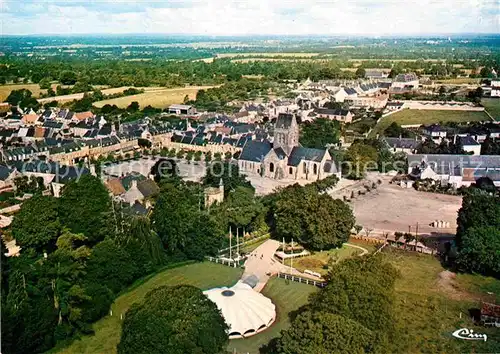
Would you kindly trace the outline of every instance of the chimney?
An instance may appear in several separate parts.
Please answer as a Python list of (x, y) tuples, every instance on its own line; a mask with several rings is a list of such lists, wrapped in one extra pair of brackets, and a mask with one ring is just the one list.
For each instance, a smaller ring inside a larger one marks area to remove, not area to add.
[(136, 190), (137, 186), (137, 180), (133, 179), (135, 180), (132, 180), (131, 184), (131, 188), (129, 189), (135, 188)]

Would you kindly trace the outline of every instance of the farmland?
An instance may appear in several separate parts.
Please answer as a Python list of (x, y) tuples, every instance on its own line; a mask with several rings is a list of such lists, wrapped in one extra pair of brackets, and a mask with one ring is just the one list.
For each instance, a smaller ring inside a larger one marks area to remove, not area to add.
[(165, 108), (172, 104), (178, 104), (183, 102), (186, 95), (191, 99), (196, 99), (196, 93), (201, 89), (207, 89), (214, 86), (192, 86), (194, 87), (174, 88), (146, 88), (146, 92), (139, 94), (100, 101), (93, 104), (97, 107), (101, 107), (107, 104), (116, 105), (120, 108), (126, 108), (131, 102), (136, 101), (139, 103), (140, 107), (145, 107), (149, 105), (158, 108)]
[[(9, 95), (12, 90), (15, 90), (26, 89), (30, 90), (35, 98), (40, 96), (41, 92), (45, 94), (48, 91), (40, 88), (38, 84), (10, 84), (8, 85), (0, 85), (0, 101), (3, 102)], [(57, 86), (57, 84), (52, 84), (52, 88), (55, 90)]]
[(477, 111), (464, 111), (442, 110), (416, 110), (407, 109), (397, 112), (381, 119), (369, 135), (374, 136), (383, 132), (388, 126), (394, 122), (398, 123), (400, 125), (418, 125), (416, 124), (426, 125), (435, 123), (456, 122), (472, 122), (489, 121), (491, 120), (485, 112)]
[(483, 106), (484, 106), (486, 110), (496, 121), (500, 121), (500, 98), (483, 98), (481, 102)]

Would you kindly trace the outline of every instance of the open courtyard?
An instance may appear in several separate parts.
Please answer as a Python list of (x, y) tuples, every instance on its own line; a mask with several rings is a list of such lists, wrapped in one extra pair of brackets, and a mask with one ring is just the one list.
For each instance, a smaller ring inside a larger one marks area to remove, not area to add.
[[(379, 236), (386, 232), (392, 233), (397, 232), (407, 232), (411, 225), (411, 232), (414, 234), (417, 222), (419, 235), (432, 235), (455, 234), (457, 213), (461, 206), (462, 197), (435, 193), (419, 192), (411, 188), (405, 189), (395, 184), (390, 184), (391, 177), (377, 174), (370, 174), (367, 180), (360, 181), (344, 189), (335, 191), (331, 195), (335, 198), (349, 197), (353, 191), (356, 197), (349, 203), (353, 210), (357, 223), (365, 228), (374, 230), (369, 236)], [(359, 196), (357, 190), (364, 190), (363, 185), (370, 185), (379, 179), (383, 182), (376, 189)], [(436, 220), (442, 220), (450, 223), (450, 228), (434, 228), (429, 224)]]

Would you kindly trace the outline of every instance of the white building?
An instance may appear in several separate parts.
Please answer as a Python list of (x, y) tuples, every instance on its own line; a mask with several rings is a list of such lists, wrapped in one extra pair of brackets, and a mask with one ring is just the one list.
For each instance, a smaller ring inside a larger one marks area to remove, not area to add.
[(500, 97), (500, 80), (496, 79), (491, 81), (491, 97)]

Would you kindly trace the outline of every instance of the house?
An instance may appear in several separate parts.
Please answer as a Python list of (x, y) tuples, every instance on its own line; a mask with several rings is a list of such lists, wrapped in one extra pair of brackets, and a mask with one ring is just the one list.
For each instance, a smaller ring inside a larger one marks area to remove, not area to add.
[(131, 180), (130, 188), (122, 195), (121, 199), (131, 206), (137, 202), (142, 202), (146, 199), (158, 194), (159, 192), (159, 188), (153, 180), (149, 179), (145, 179), (139, 182), (135, 179)]
[(368, 108), (381, 109), (385, 107), (387, 103), (389, 95), (385, 94), (377, 94), (373, 96), (367, 96), (348, 98), (345, 99), (345, 102), (349, 103), (349, 105), (358, 108)]
[(12, 188), (13, 184), (13, 180), (15, 173), (13, 169), (6, 165), (2, 164), (0, 164), (0, 191)]
[(472, 155), (480, 155), (481, 153), (481, 144), (479, 143), (469, 135), (465, 135), (467, 136), (455, 136), (456, 142), (457, 142), (461, 145), (463, 150), (467, 153), (472, 153)]
[(391, 90), (397, 91), (398, 90), (408, 90), (417, 89), (419, 86), (419, 80), (416, 74), (414, 73), (406, 73), (404, 74), (400, 74), (395, 77), (391, 85)]
[(74, 113), (71, 120), (77, 123), (83, 121), (90, 119), (94, 117), (94, 114), (90, 111), (86, 111), (84, 112)]
[(299, 136), (299, 128), (294, 114), (282, 114), (279, 115), (275, 124), (273, 144), (267, 140), (260, 141), (258, 140), (250, 140), (246, 142), (240, 155), (238, 162), (239, 168), (243, 172), (258, 174), (264, 177), (275, 179), (310, 180), (311, 181), (319, 180), (334, 174), (340, 179), (340, 171), (330, 155), (327, 149), (314, 149), (301, 147), (298, 142)]
[(343, 102), (348, 98), (354, 98), (358, 96), (358, 93), (354, 88), (344, 87), (336, 91), (332, 96), (336, 103), (337, 102)]
[(38, 120), (38, 115), (33, 113), (34, 114), (25, 114), (22, 119), (22, 123), (25, 125), (34, 125)]
[(500, 80), (496, 79), (498, 80), (492, 80), (491, 83), (491, 97), (500, 97)]
[(434, 141), (439, 143), (444, 138), (446, 138), (447, 134), (447, 130), (441, 127), (441, 126), (437, 124), (433, 124), (428, 126), (424, 126), (422, 130), (424, 135), (428, 137)]
[(403, 152), (407, 154), (414, 154), (417, 150), (418, 146), (421, 142), (416, 139), (410, 138), (401, 138), (385, 137), (384, 142), (389, 149), (394, 152)]
[(391, 69), (366, 69), (365, 72), (365, 78), (370, 79), (383, 79), (388, 77)]
[(181, 115), (192, 115), (196, 114), (196, 110), (194, 107), (190, 105), (175, 104), (168, 107), (168, 113), (172, 114)]
[(485, 302), (483, 302), (481, 306), (481, 315), (480, 319), (482, 324), (486, 326), (491, 326), (500, 327), (500, 305), (493, 304)]
[(321, 108), (317, 108), (313, 110), (317, 118), (326, 118), (332, 120), (336, 120), (344, 123), (348, 123), (352, 122), (353, 116), (353, 115), (350, 111), (342, 109), (333, 109)]
[(467, 187), (474, 183), (481, 178), (489, 178), (493, 182), (495, 186), (500, 187), (500, 155), (455, 155), (433, 154), (416, 154), (408, 156), (408, 172), (410, 176), (416, 179), (432, 179), (443, 184), (448, 184), (456, 188), (464, 186)]

